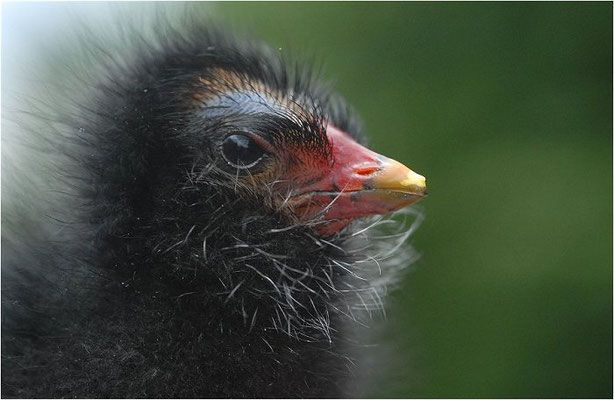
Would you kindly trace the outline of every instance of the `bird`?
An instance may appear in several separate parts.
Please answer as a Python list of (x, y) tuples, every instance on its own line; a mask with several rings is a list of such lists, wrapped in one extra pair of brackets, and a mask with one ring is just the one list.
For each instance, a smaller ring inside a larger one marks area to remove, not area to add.
[(33, 124), (22, 128), (44, 145), (27, 150), (52, 160), (49, 175), (53, 192), (37, 189), (37, 179), (21, 175), (17, 164), (3, 165), (4, 184), (17, 189), (2, 194), (9, 206), (3, 206), (2, 253), (2, 391), (4, 397), (238, 397), (349, 397), (359, 380), (366, 331), (385, 309), (385, 297), (415, 255), (406, 242), (421, 216), (407, 208), (427, 196), (426, 179), (399, 162), (368, 149), (361, 121), (344, 99), (320, 79), (312, 66), (290, 61), (265, 43), (193, 17), (178, 28), (165, 23), (154, 25), (152, 38), (128, 31), (122, 52), (113, 50), (93, 34), (80, 37), (89, 67), (74, 76), (71, 89), (53, 91), (61, 100), (35, 103), (27, 114)]

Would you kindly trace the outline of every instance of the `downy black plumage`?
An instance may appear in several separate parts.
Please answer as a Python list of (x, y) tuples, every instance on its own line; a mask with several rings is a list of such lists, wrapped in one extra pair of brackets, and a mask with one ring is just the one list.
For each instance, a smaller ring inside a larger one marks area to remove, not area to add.
[[(82, 31), (85, 59), (73, 64), (71, 86), (53, 86), (51, 97), (33, 96), (19, 119), (28, 151), (49, 159), (51, 180), (45, 186), (13, 164), (3, 165), (2, 294), (2, 393), (4, 397), (332, 397), (356, 395), (356, 379), (363, 375), (360, 355), (368, 337), (367, 328), (377, 323), (383, 312), (383, 297), (415, 255), (404, 242), (416, 226), (416, 214), (410, 211), (360, 221), (333, 235), (319, 235), (314, 229), (322, 220), (296, 221), (270, 199), (270, 186), (245, 184), (245, 171), (231, 168), (219, 155), (220, 142), (228, 131), (244, 125), (268, 135), (280, 145), (309, 143), (313, 151), (327, 152), (321, 135), (327, 120), (363, 143), (361, 126), (343, 100), (317, 81), (309, 70), (291, 64), (263, 44), (216, 29), (206, 23), (185, 19), (181, 30), (160, 19), (154, 24), (157, 34), (146, 38), (128, 29), (121, 52), (106, 47), (106, 42)], [(255, 92), (275, 93), (270, 116), (263, 119), (256, 110), (204, 101), (230, 84)]]

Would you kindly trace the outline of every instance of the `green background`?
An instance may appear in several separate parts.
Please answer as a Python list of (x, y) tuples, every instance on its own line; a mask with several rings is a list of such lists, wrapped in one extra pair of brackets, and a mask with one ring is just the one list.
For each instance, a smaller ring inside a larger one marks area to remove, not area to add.
[(371, 148), (401, 161), (427, 177), (430, 195), (422, 204), (427, 218), (413, 239), (422, 256), (417, 268), (405, 278), (404, 287), (393, 296), (387, 338), (406, 365), (374, 385), (371, 396), (413, 397), (612, 397), (612, 3), (224, 3), (207, 10), (236, 28), (256, 34), (283, 51), (312, 55), (325, 64), (325, 77), (335, 81), (336, 88), (359, 110), (371, 136)]

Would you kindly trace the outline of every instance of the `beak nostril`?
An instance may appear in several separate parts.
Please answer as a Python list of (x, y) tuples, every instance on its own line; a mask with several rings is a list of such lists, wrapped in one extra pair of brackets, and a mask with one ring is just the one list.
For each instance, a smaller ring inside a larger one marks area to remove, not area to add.
[(356, 171), (357, 174), (363, 176), (369, 176), (373, 174), (379, 170), (379, 168), (377, 167), (360, 167), (362, 168), (357, 168)]

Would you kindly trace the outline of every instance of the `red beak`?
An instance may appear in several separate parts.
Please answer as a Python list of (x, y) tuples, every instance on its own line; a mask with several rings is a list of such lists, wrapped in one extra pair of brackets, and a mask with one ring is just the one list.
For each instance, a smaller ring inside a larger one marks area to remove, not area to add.
[(313, 218), (320, 215), (330, 222), (322, 226), (319, 233), (328, 234), (338, 232), (354, 219), (375, 214), (385, 214), (415, 203), (426, 195), (426, 179), (398, 162), (369, 150), (352, 139), (348, 134), (329, 124), (327, 128), (327, 134), (332, 147), (334, 161), (332, 167), (324, 176), (316, 182), (300, 188), (297, 195), (293, 196), (292, 201), (295, 208), (295, 214), (301, 219)]

